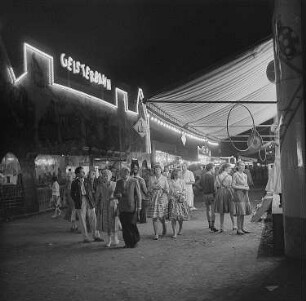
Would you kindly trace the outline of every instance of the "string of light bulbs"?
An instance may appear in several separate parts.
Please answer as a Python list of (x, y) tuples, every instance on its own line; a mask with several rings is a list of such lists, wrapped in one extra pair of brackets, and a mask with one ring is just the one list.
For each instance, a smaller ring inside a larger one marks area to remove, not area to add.
[(219, 144), (218, 142), (212, 141), (211, 141), (205, 137), (204, 138), (187, 132), (182, 130), (182, 129), (171, 124), (159, 118), (155, 115), (151, 113), (148, 113), (148, 117), (149, 117), (151, 121), (155, 122), (161, 126), (162, 126), (172, 131), (190, 138), (191, 139), (198, 140), (198, 141), (206, 143), (206, 142), (212, 146), (218, 146)]

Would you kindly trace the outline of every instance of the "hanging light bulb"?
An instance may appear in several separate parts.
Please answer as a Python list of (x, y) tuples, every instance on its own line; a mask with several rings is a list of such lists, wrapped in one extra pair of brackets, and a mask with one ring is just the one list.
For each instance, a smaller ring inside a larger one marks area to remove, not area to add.
[(187, 138), (186, 139), (186, 135), (183, 131), (182, 133), (181, 140), (184, 146), (185, 146)]

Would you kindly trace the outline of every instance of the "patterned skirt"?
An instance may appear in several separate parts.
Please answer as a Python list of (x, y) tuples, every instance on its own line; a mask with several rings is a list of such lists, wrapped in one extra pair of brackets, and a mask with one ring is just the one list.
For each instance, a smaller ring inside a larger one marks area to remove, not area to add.
[(148, 218), (167, 218), (168, 214), (168, 199), (167, 194), (163, 193), (161, 190), (157, 190), (153, 192), (148, 210), (147, 215)]
[(185, 221), (189, 220), (189, 207), (186, 201), (185, 200), (182, 202), (178, 202), (178, 200), (173, 198), (172, 197), (169, 201), (169, 220), (181, 220)]
[(233, 213), (235, 216), (240, 215), (250, 215), (252, 212), (252, 210), (248, 195), (248, 191), (240, 190), (235, 190), (235, 197), (233, 203)]
[(231, 188), (222, 187), (217, 190), (215, 198), (215, 204), (214, 208), (216, 213), (224, 214), (225, 213), (233, 213), (233, 196), (234, 194)]

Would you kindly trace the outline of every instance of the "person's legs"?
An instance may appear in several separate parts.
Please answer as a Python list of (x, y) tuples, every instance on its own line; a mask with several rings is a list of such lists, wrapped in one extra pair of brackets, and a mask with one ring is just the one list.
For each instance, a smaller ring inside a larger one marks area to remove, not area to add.
[(248, 230), (244, 229), (244, 215), (242, 215), (241, 218), (241, 228), (243, 233), (250, 233)]
[(97, 229), (97, 221), (96, 217), (95, 208), (90, 209), (88, 203), (87, 206), (87, 212), (89, 220), (90, 227), (92, 234), (93, 239), (96, 241), (102, 241), (99, 231)]
[(237, 230), (237, 227), (235, 225), (234, 217), (232, 213), (230, 213), (230, 216), (232, 224), (232, 228), (233, 230)]
[(76, 215), (76, 211), (73, 207), (71, 214), (71, 219), (70, 217), (71, 225), (71, 229), (74, 229), (72, 230), (77, 231), (78, 227), (77, 228)]
[(162, 230), (162, 235), (165, 236), (167, 234), (166, 221), (164, 217), (162, 218), (160, 218), (160, 220), (162, 224), (163, 232)]
[(213, 202), (209, 203), (207, 201), (206, 206), (207, 214), (207, 218), (209, 222), (209, 227), (211, 231), (211, 232), (215, 232), (219, 231), (215, 228), (215, 217), (214, 204)]
[(114, 243), (116, 245), (118, 245), (119, 244), (118, 231), (117, 231), (113, 233)]
[(56, 203), (56, 215), (59, 216), (61, 215), (61, 211), (60, 207), (61, 205), (61, 201), (60, 196), (57, 196)]
[(238, 227), (237, 234), (240, 235), (245, 233), (242, 231), (242, 222), (241, 215), (238, 215), (237, 218), (237, 229)]
[(152, 220), (153, 224), (154, 234), (154, 236), (155, 234), (154, 239), (158, 239), (158, 227), (157, 218), (153, 218)]
[(144, 223), (148, 222), (147, 221), (147, 214), (149, 205), (148, 201), (146, 201), (144, 202), (143, 213)]
[(176, 238), (177, 234), (176, 233), (176, 220), (174, 219), (172, 219), (171, 222), (173, 233), (173, 238)]
[(140, 239), (139, 230), (138, 232), (137, 223), (137, 214), (135, 213), (120, 213), (120, 219), (122, 218), (121, 222), (122, 224), (123, 236), (126, 246), (130, 248), (134, 248)]
[(52, 218), (55, 218), (61, 214), (61, 211), (59, 207), (60, 207), (60, 197), (55, 195), (52, 195), (52, 197), (54, 205), (55, 208), (54, 213), (52, 216)]
[(179, 235), (181, 235), (182, 234), (183, 220), (184, 219), (180, 219), (178, 220), (179, 226), (178, 236)]
[(212, 225), (211, 224), (210, 207), (207, 201), (205, 203), (206, 209), (206, 213), (207, 219), (209, 226), (209, 228), (210, 230)]
[(121, 212), (119, 218), (120, 216), (120, 220), (122, 228), (122, 233), (123, 239), (125, 243), (125, 246), (129, 248), (130, 246), (129, 238), (128, 227), (128, 220), (126, 214), (127, 213)]
[(108, 233), (107, 238), (106, 247), (110, 247), (112, 242), (112, 237), (111, 233)]
[(194, 208), (194, 198), (193, 193), (190, 193), (190, 207), (193, 208)]
[(136, 212), (134, 213), (130, 213), (129, 224), (130, 228), (131, 242), (131, 246), (132, 248), (135, 247), (140, 240), (140, 236), (137, 225), (137, 214)]
[(213, 199), (210, 204), (210, 210), (211, 226), (211, 230), (214, 232), (218, 232), (218, 229), (215, 228), (215, 204)]
[(147, 202), (146, 200), (142, 200), (142, 208), (140, 212), (140, 223), (146, 223), (147, 211)]
[(81, 209), (76, 209), (77, 214), (78, 214), (81, 231), (81, 232), (83, 236), (84, 242), (89, 242), (89, 239), (87, 231), (86, 220), (86, 200), (84, 199), (82, 199), (82, 202)]
[(220, 213), (220, 228), (219, 232), (223, 232), (224, 228), (224, 213)]

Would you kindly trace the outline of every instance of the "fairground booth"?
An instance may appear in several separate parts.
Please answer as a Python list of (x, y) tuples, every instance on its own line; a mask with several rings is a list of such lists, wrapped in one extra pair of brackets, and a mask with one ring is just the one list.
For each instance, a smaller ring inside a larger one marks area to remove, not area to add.
[(64, 196), (64, 188), (68, 172), (74, 172), (76, 167), (83, 166), (86, 172), (106, 167), (113, 170), (115, 177), (122, 165), (129, 165), (133, 159), (150, 162), (150, 146), (149, 126), (143, 92), (140, 88), (115, 83), (104, 73), (102, 68), (87, 65), (86, 58), (79, 58), (63, 49), (48, 49), (38, 43), (22, 43), (23, 61), (21, 66), (16, 62), (11, 62), (3, 41), (1, 41), (0, 48), (1, 76), (0, 80), (1, 106), (1, 126), (2, 130), (0, 152), (0, 172), (1, 178), (0, 193), (1, 205), (0, 212), (2, 217), (30, 212), (42, 211), (48, 209), (51, 192), (50, 188), (52, 177), (57, 175)]

